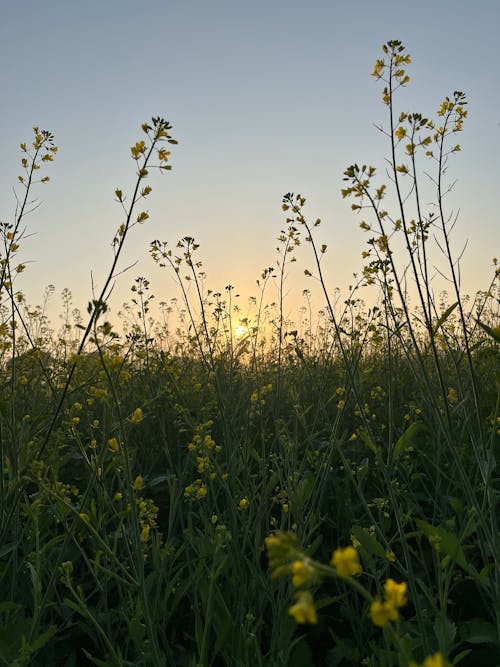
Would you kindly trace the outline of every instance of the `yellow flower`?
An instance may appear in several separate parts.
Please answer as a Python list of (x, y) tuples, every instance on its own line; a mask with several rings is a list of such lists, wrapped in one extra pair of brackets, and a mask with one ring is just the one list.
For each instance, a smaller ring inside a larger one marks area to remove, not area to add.
[(144, 481), (142, 475), (138, 475), (133, 483), (133, 487), (135, 491), (139, 491), (143, 489), (145, 485), (144, 486)]
[(149, 540), (150, 534), (150, 526), (148, 525), (144, 525), (141, 532), (141, 542), (145, 543)]
[(362, 567), (359, 561), (359, 557), (358, 553), (354, 547), (349, 546), (343, 549), (337, 549), (332, 556), (331, 563), (336, 569), (338, 576), (342, 577), (346, 577), (360, 574), (362, 571)]
[(247, 498), (242, 498), (239, 502), (239, 508), (243, 510), (245, 510), (248, 508), (249, 504), (249, 502)]
[(108, 445), (109, 450), (115, 453), (120, 450), (119, 449), (119, 444), (116, 438), (110, 438), (107, 443)]
[(134, 411), (130, 418), (130, 421), (135, 424), (136, 424), (140, 423), (143, 419), (143, 413), (141, 408), (139, 407)]
[(427, 657), (421, 666), (414, 662), (410, 662), (410, 667), (448, 667), (449, 663), (444, 660), (442, 653), (438, 652), (433, 655)]
[(388, 603), (392, 604), (394, 607), (399, 608), (405, 606), (407, 603), (406, 592), (407, 594), (407, 585), (405, 581), (399, 584), (392, 579), (387, 579), (384, 587), (385, 597)]
[(314, 582), (316, 578), (317, 574), (313, 564), (307, 557), (302, 560), (296, 560), (291, 564), (292, 578), (292, 582), (294, 586), (299, 587), (305, 584)]
[(275, 534), (269, 536), (265, 538), (265, 544), (270, 556), (272, 556), (274, 551), (279, 549), (282, 543), (282, 541), (279, 534)]
[(302, 624), (308, 623), (315, 624), (317, 623), (317, 616), (313, 598), (309, 591), (299, 591), (295, 596), (297, 601), (294, 605), (290, 607), (288, 611), (297, 623)]
[(407, 605), (407, 585), (405, 581), (399, 584), (392, 579), (387, 579), (384, 585), (384, 602), (378, 596), (372, 603), (370, 609), (370, 615), (373, 623), (379, 627), (383, 627), (390, 621), (397, 621), (399, 617), (399, 608)]
[(141, 155), (145, 153), (146, 149), (146, 146), (144, 141), (140, 141), (135, 144), (135, 146), (131, 147), (131, 153), (132, 157), (134, 160), (138, 160)]
[(422, 667), (447, 667), (443, 657), (442, 653), (439, 652), (425, 659)]
[(385, 65), (384, 61), (380, 59), (378, 59), (375, 64), (374, 69), (373, 73), (372, 71), (372, 76), (376, 77), (377, 79), (381, 78)]
[(379, 627), (383, 627), (390, 621), (396, 621), (399, 616), (397, 609), (391, 604), (387, 602), (382, 602), (377, 596), (370, 606), (370, 616), (373, 623)]

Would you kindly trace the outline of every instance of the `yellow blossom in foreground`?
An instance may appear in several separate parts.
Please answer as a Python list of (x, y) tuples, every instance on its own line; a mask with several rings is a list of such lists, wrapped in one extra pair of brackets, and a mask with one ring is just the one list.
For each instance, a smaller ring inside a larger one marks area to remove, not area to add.
[(308, 557), (301, 560), (296, 560), (291, 564), (292, 578), (292, 582), (294, 586), (299, 587), (305, 584), (314, 582), (317, 577), (317, 574), (313, 564)]
[(342, 577), (346, 577), (360, 574), (362, 571), (362, 567), (359, 561), (359, 557), (358, 553), (354, 547), (349, 546), (343, 549), (337, 549), (332, 556), (331, 563), (336, 569), (338, 576)]
[(370, 607), (370, 616), (373, 623), (379, 627), (383, 627), (391, 621), (397, 621), (399, 617), (399, 608), (407, 605), (407, 583), (403, 582), (399, 584), (392, 579), (387, 579), (384, 588), (384, 598), (383, 602), (379, 597), (375, 598)]
[(381, 601), (378, 597), (372, 602), (370, 609), (370, 616), (373, 623), (379, 627), (383, 627), (391, 621), (396, 621), (399, 617), (399, 612), (391, 603)]
[(431, 656), (428, 656), (421, 665), (419, 665), (413, 661), (410, 663), (410, 667), (448, 667), (449, 663), (444, 659), (442, 653), (439, 652)]
[(407, 604), (406, 592), (407, 594), (407, 585), (405, 581), (399, 584), (392, 579), (387, 579), (384, 587), (385, 597), (388, 603), (392, 604), (394, 607), (399, 608)]
[(290, 607), (288, 611), (297, 623), (302, 624), (308, 623), (313, 624), (317, 624), (317, 615), (312, 594), (308, 591), (299, 591), (296, 595), (296, 603)]
[(245, 510), (248, 508), (249, 504), (249, 502), (247, 498), (242, 498), (239, 502), (239, 508), (243, 510)]

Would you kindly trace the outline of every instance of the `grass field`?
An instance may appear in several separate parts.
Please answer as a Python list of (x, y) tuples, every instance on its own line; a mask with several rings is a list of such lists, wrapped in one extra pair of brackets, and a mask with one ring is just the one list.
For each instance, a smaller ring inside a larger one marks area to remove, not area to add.
[[(107, 302), (123, 248), (135, 225), (147, 219), (142, 203), (150, 196), (153, 169), (170, 169), (171, 126), (154, 117), (130, 152), (137, 165), (136, 182), (128, 197), (115, 191), (124, 218), (115, 235), (109, 276), (83, 316), (73, 312), (68, 292), (63, 329), (54, 333), (41, 308), (29, 308), (17, 281), (25, 267), (16, 258), (26, 231), (24, 220), (33, 192), (57, 153), (51, 133), (35, 128), (33, 141), (22, 145), (21, 193), (15, 222), (2, 225), (0, 359), (2, 370), (0, 396), (0, 665), (247, 667), (500, 665), (500, 591), (497, 459), (499, 455), (499, 267), (492, 261), (492, 282), (470, 299), (464, 296), (450, 242), (453, 223), (445, 206), (445, 172), (458, 149), (457, 137), (467, 116), (465, 96), (458, 91), (442, 102), (435, 119), (396, 111), (397, 89), (407, 84), (409, 57), (400, 42), (387, 42), (374, 70), (387, 109), (388, 171), (381, 179), (374, 167), (353, 164), (346, 169), (341, 196), (351, 199), (367, 238), (360, 281), (344, 301), (334, 303), (322, 272), (328, 249), (318, 241), (320, 221), (308, 220), (306, 199), (300, 194), (285, 194), (277, 263), (261, 275), (252, 318), (241, 318), (232, 306), (230, 286), (222, 296), (206, 290), (197, 243), (186, 236), (175, 246), (153, 240), (149, 252), (178, 282), (184, 320), (171, 326), (151, 318), (153, 302), (148, 279), (135, 280), (128, 324), (109, 322)], [(284, 317), (286, 271), (300, 243), (310, 250), (311, 264), (303, 277), (320, 285), (325, 305), (322, 315), (306, 314), (295, 324)], [(448, 294), (434, 295), (431, 258), (437, 247), (447, 265)], [(433, 207), (423, 207), (420, 196), (423, 171), (432, 172)], [(271, 309), (266, 302), (270, 282), (278, 284), (279, 300)], [(358, 292), (369, 285), (375, 306), (366, 306)], [(415, 286), (411, 308), (405, 285)]]

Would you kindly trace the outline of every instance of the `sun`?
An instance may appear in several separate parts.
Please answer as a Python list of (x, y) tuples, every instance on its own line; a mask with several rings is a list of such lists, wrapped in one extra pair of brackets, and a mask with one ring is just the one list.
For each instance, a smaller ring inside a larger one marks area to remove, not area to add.
[(241, 337), (246, 333), (246, 329), (244, 326), (240, 325), (235, 328), (235, 336), (237, 337)]

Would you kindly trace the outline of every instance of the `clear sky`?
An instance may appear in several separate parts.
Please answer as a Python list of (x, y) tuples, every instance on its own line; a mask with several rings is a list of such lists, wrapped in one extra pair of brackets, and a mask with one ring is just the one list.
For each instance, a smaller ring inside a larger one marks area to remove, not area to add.
[[(412, 56), (411, 83), (396, 99), (401, 110), (433, 114), (444, 96), (458, 89), (467, 93), (470, 114), (460, 139), (462, 150), (450, 163), (450, 178), (458, 179), (448, 203), (461, 214), (454, 236), (457, 251), (468, 240), (462, 275), (464, 291), (471, 293), (486, 287), (492, 274), (491, 257), (500, 254), (498, 199), (500, 132), (500, 2), (496, 0), (422, 0), (417, 3), (385, 1), (285, 0), (0, 0), (1, 106), (0, 220), (12, 220), (15, 203), (12, 190), (19, 172), (19, 142), (30, 140), (33, 124), (52, 131), (59, 149), (56, 161), (47, 171), (52, 181), (34, 191), (43, 205), (26, 220), (31, 237), (24, 241), (20, 257), (30, 263), (18, 282), (32, 304), (40, 303), (46, 284), (72, 290), (76, 305), (84, 309), (90, 295), (91, 271), (97, 284), (104, 278), (112, 257), (110, 242), (123, 217), (114, 197), (115, 187), (129, 193), (134, 183), (135, 164), (130, 158), (130, 146), (141, 137), (140, 124), (158, 114), (173, 124), (172, 135), (181, 142), (172, 152), (173, 171), (163, 177), (151, 177), (150, 220), (133, 230), (122, 267), (137, 260), (137, 265), (119, 278), (111, 302), (114, 312), (130, 297), (129, 288), (138, 275), (150, 277), (157, 302), (177, 294), (169, 274), (157, 271), (148, 255), (149, 242), (156, 238), (174, 243), (188, 234), (198, 240), (209, 287), (222, 291), (229, 282), (245, 297), (256, 292), (254, 285), (262, 269), (276, 262), (276, 239), (282, 226), (281, 197), (290, 190), (307, 196), (310, 218), (322, 217), (317, 240), (330, 246), (325, 261), (329, 285), (343, 289), (362, 265), (360, 256), (366, 240), (348, 201), (341, 199), (342, 173), (351, 162), (370, 163), (383, 169), (388, 146), (373, 124), (386, 122), (386, 109), (380, 101), (381, 87), (370, 74), (383, 42), (400, 38)], [(311, 263), (305, 247), (290, 275), (290, 302), (309, 284), (302, 273)]]

